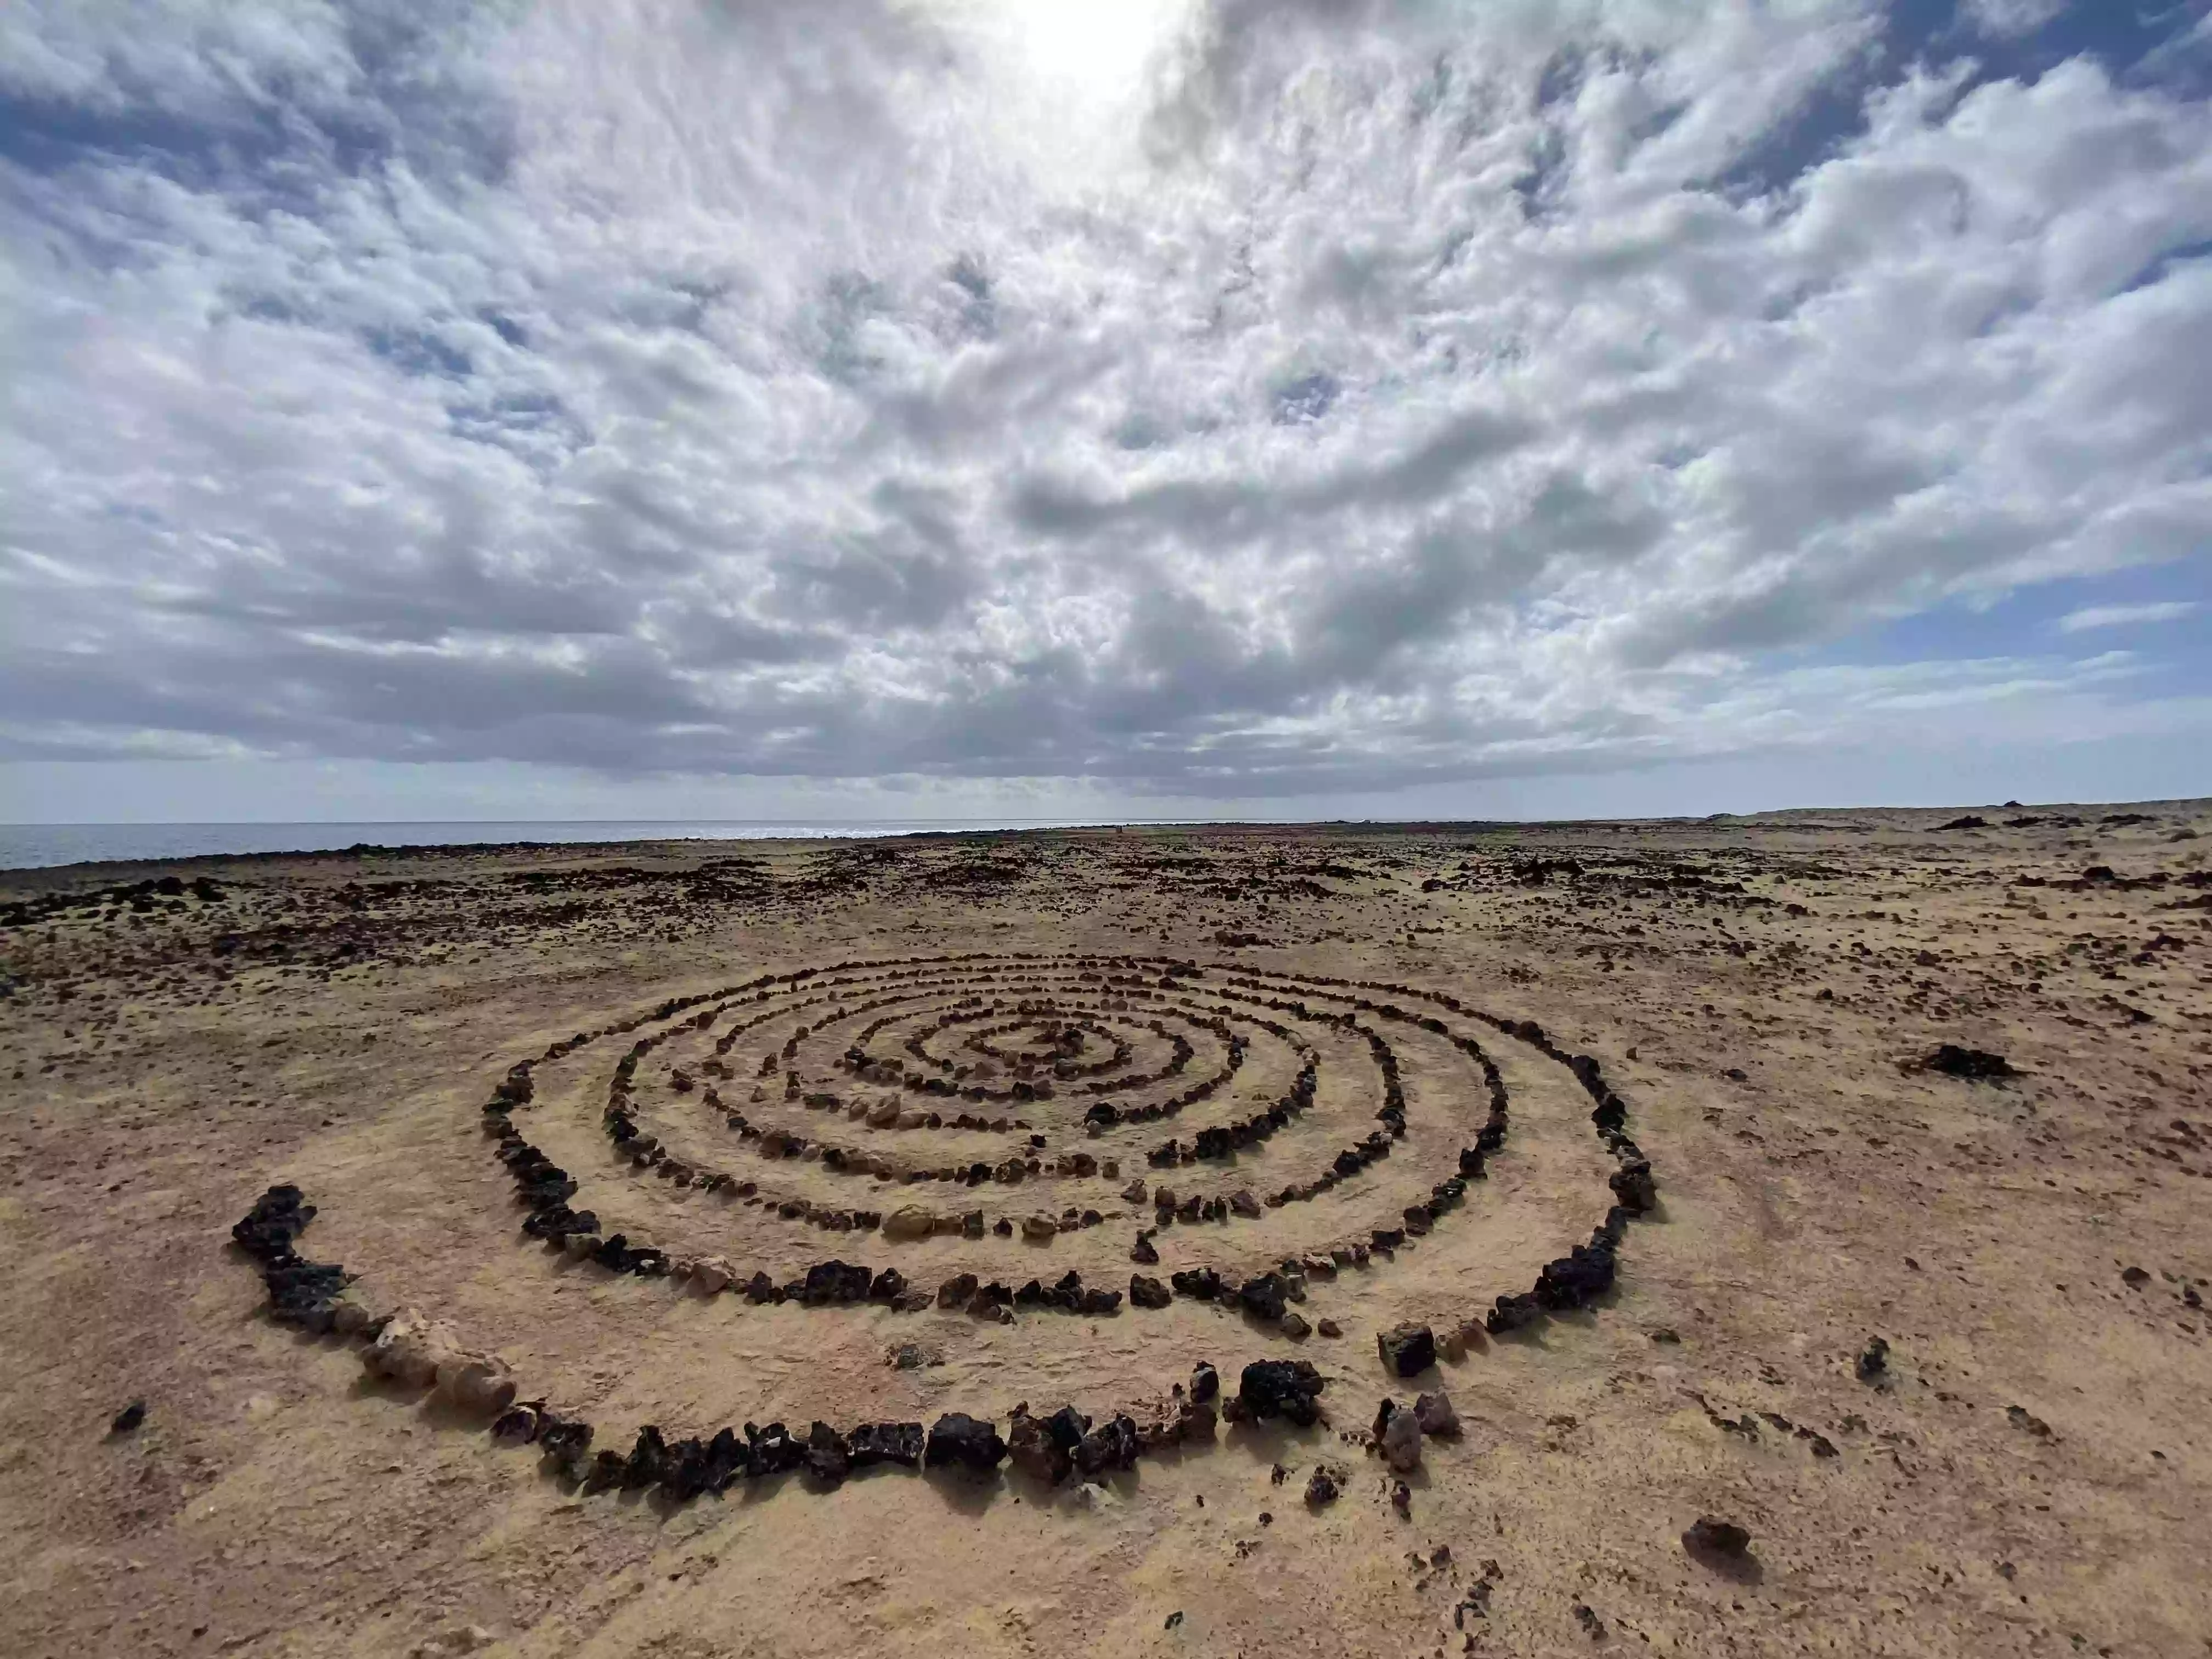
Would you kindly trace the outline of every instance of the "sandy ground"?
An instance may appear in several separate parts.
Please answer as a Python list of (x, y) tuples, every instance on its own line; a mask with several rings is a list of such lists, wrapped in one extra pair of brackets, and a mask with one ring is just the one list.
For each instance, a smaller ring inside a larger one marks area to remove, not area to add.
[[(1794, 814), (1688, 823), (1074, 833), (853, 844), (731, 843), (334, 854), (17, 873), (1, 880), (0, 1652), (44, 1655), (1559, 1654), (2212, 1654), (2212, 803)], [(1324, 1425), (1239, 1424), (1091, 1482), (876, 1469), (829, 1490), (793, 1474), (678, 1505), (657, 1492), (580, 1492), (448, 1405), (368, 1379), (356, 1345), (279, 1326), (228, 1229), (272, 1182), (295, 1182), (319, 1209), (299, 1249), (346, 1267), (365, 1306), (422, 1309), (619, 1450), (648, 1422), (673, 1439), (747, 1421), (837, 1424), (1052, 1410), (1153, 1412), (1194, 1364), (1304, 1358), (1327, 1376)], [(1457, 1034), (1477, 1039), (1510, 1091), (1510, 1137), (1428, 1235), (1302, 1285), (1305, 1337), (1194, 1297), (1101, 1316), (775, 1305), (575, 1261), (532, 1239), (479, 1110), (512, 1065), (576, 1034), (606, 1034), (539, 1065), (515, 1125), (576, 1181), (603, 1230), (784, 1282), (828, 1258), (897, 1269), (919, 1292), (957, 1273), (1126, 1289), (1130, 1273), (1212, 1267), (1234, 1279), (1369, 1238), (1454, 1172), (1489, 1103)], [(1384, 1373), (1375, 1334), (1408, 1319), (1447, 1333), (1516, 1291), (1606, 1216), (1614, 1164), (1571, 1073), (1480, 1016), (1538, 1022), (1559, 1049), (1595, 1056), (1657, 1178), (1660, 1206), (1626, 1226), (1614, 1290), (1405, 1382)], [(1402, 1077), (1407, 1132), (1385, 1158), (1312, 1197), (1158, 1231), (1157, 1269), (1129, 1261), (1155, 1206), (1129, 1181), (1205, 1196), (1276, 1195), (1375, 1129), (1383, 1079), (1363, 1026), (1383, 1040)], [(1428, 1442), (1401, 1513), (1367, 1434), (1380, 1401), (1443, 1389), (1466, 1432)], [(1313, 1105), (1230, 1160), (1151, 1167), (1148, 1150), (1265, 1109), (1315, 1057)], [(619, 1155), (602, 1121), (618, 1060), (640, 1037), (634, 1117), (698, 1179), (688, 1188)], [(1011, 1223), (1013, 1237), (830, 1231), (820, 1216), (912, 1206)], [(969, 1087), (1062, 1075), (1049, 1100), (971, 1104), (883, 1083), (888, 1056)], [(1084, 1129), (1094, 1098), (1140, 1106), (1218, 1073), (1216, 1091), (1173, 1119)], [(831, 1168), (825, 1145), (896, 1175), (1036, 1156), (1037, 1174), (969, 1185)], [(872, 1125), (883, 1102), (1024, 1120), (1020, 1130)], [(1918, 1067), (1942, 1042), (2002, 1054), (2017, 1075), (1974, 1082)], [(1747, 1528), (1747, 1558), (1702, 1560), (1679, 1540), (1700, 1516)], [(1165, 1073), (1182, 1034), (1186, 1069), (1097, 1097), (1085, 1081)], [(1338, 1502), (1303, 1501), (1321, 1464), (1346, 1471)], [(1053, 1172), (1077, 1152), (1118, 1164), (1115, 1176)], [(1070, 1211), (1070, 1230), (1031, 1241), (1020, 1224)], [(1889, 1360), (1871, 1382), (1856, 1363), (1876, 1336)], [(1444, 1027), (1360, 1012), (1362, 997)], [(766, 1156), (779, 1129), (814, 1155)]]

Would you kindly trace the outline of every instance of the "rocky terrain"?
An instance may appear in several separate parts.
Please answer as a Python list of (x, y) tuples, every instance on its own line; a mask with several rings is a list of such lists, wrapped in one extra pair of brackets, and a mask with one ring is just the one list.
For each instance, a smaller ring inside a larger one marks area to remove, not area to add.
[(0, 878), (0, 1650), (12, 1655), (1685, 1654), (2212, 1654), (2212, 802), (1773, 814), (1695, 822), (1093, 830), (873, 841), (395, 849), (13, 872)]

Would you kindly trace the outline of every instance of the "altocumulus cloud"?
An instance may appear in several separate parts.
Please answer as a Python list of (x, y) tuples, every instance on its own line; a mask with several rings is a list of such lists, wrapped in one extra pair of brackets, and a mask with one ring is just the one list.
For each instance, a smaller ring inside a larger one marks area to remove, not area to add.
[[(2201, 557), (2212, 522), (2212, 33), (2199, 9), (1950, 1), (1079, 0), (564, 0), (473, 7), (382, 0), (18, 0), (0, 20), (0, 758), (302, 756), (795, 778), (1078, 779), (1158, 795), (1301, 795), (1808, 744), (2211, 726), (2199, 698), (2158, 693), (2132, 655), (1849, 651), (1900, 620)], [(2058, 630), (2188, 614), (2160, 601)]]

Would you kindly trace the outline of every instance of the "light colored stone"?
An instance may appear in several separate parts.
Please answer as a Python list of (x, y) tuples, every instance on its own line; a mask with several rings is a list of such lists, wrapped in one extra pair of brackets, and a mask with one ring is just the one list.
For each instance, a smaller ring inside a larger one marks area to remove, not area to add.
[(460, 1353), (459, 1346), (450, 1329), (412, 1306), (398, 1310), (362, 1356), (364, 1367), (372, 1374), (407, 1388), (426, 1387), (435, 1380), (440, 1357)]
[(735, 1276), (735, 1270), (731, 1263), (720, 1257), (708, 1257), (701, 1259), (694, 1264), (691, 1283), (703, 1293), (710, 1295), (720, 1292), (732, 1283)]
[(1421, 1459), (1421, 1431), (1419, 1425), (1413, 1411), (1401, 1409), (1395, 1413), (1385, 1427), (1380, 1442), (1382, 1455), (1392, 1469), (1400, 1474), (1409, 1473), (1419, 1466)]
[(881, 1230), (884, 1237), (896, 1241), (909, 1241), (928, 1237), (939, 1229), (940, 1219), (934, 1212), (919, 1206), (904, 1206), (890, 1212), (883, 1221)]
[(459, 1408), (482, 1415), (495, 1414), (514, 1403), (519, 1387), (503, 1362), (489, 1355), (467, 1355), (441, 1361), (437, 1373), (438, 1393)]
[(462, 1346), (449, 1327), (410, 1307), (396, 1312), (376, 1340), (362, 1352), (364, 1367), (373, 1375), (411, 1389), (435, 1385), (440, 1395), (463, 1410), (483, 1413), (502, 1411), (514, 1399), (517, 1387), (505, 1364), (495, 1356), (473, 1353)]

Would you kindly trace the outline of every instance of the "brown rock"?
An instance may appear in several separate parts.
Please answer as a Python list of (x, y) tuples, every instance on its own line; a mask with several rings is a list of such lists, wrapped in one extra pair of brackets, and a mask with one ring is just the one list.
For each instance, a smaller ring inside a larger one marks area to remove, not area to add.
[(1413, 1412), (1401, 1408), (1392, 1411), (1377, 1441), (1383, 1458), (1393, 1470), (1401, 1474), (1412, 1472), (1421, 1462), (1421, 1428)]
[(1462, 1431), (1461, 1421), (1447, 1394), (1440, 1389), (1433, 1393), (1423, 1393), (1417, 1397), (1413, 1413), (1422, 1432), (1435, 1437), (1455, 1437)]

